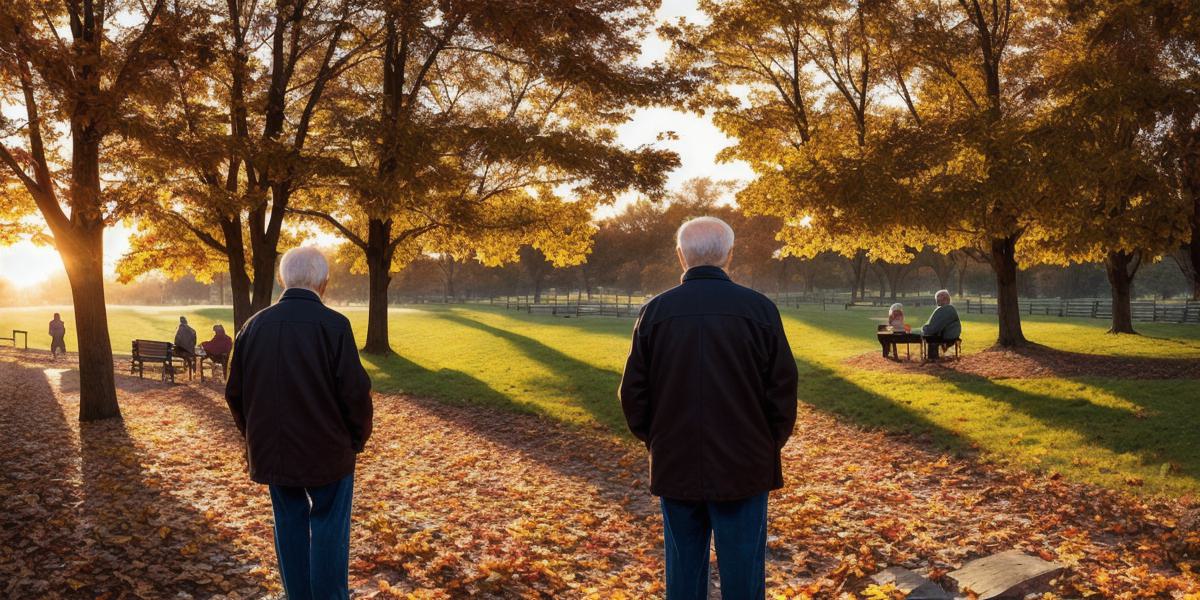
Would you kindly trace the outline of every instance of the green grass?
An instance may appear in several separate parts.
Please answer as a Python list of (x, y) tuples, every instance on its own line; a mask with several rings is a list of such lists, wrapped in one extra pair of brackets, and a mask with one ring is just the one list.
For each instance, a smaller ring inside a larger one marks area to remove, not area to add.
[[(864, 426), (927, 434), (953, 452), (978, 448), (984, 457), (1029, 468), (1055, 470), (1072, 479), (1125, 488), (1128, 477), (1145, 481), (1141, 491), (1173, 494), (1200, 493), (1200, 453), (1195, 424), (1200, 421), (1200, 382), (1193, 380), (1131, 380), (1101, 377), (992, 380), (964, 375), (939, 376), (862, 371), (844, 364), (847, 358), (876, 349), (873, 312), (807, 309), (785, 310), (785, 323), (801, 372), (801, 401)], [(624, 435), (624, 425), (615, 394), (627, 349), (632, 320), (607, 318), (566, 319), (507, 312), (486, 307), (432, 308), (394, 308), (391, 318), (392, 343), (400, 356), (389, 358), (364, 357), (377, 389), (469, 402), (542, 414), (565, 422), (602, 427)], [(1200, 358), (1200, 326), (1139, 324), (1142, 336), (1107, 336), (1104, 321), (1026, 317), (1024, 326), (1029, 339), (1064, 351), (1149, 358)], [(230, 323), (229, 309), (192, 307), (110, 307), (110, 319), (114, 350), (126, 354), (133, 338), (171, 339), (178, 316), (185, 313), (204, 339), (213, 322)], [(0, 308), (0, 330), (30, 329), (32, 347), (49, 347), (45, 329), (50, 313), (59, 309), (73, 331), (69, 307)], [(995, 340), (994, 316), (968, 315), (965, 324), (965, 352), (978, 352)], [(347, 309), (357, 331), (365, 331), (366, 310)], [(922, 322), (928, 311), (915, 310), (909, 321)], [(74, 337), (68, 333), (68, 347), (74, 351)]]

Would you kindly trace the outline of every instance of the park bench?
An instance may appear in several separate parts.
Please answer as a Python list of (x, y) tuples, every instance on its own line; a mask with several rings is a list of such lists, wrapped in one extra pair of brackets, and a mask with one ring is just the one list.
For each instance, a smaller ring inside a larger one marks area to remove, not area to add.
[(134, 339), (132, 343), (131, 374), (135, 372), (143, 379), (145, 364), (157, 365), (162, 369), (161, 380), (175, 383), (174, 352), (173, 343), (149, 340)]
[[(945, 356), (949, 349), (953, 349), (954, 353), (954, 357), (956, 361), (961, 361), (961, 348), (962, 340), (960, 338), (942, 345), (944, 349), (941, 355)], [(928, 341), (923, 337), (920, 345), (922, 362), (929, 360), (927, 355)]]
[(23, 348), (27, 350), (28, 348), (28, 332), (23, 330), (12, 330), (11, 337), (0, 337), (0, 341), (7, 341), (12, 343), (14, 348), (17, 348), (16, 339), (18, 334), (22, 335)]

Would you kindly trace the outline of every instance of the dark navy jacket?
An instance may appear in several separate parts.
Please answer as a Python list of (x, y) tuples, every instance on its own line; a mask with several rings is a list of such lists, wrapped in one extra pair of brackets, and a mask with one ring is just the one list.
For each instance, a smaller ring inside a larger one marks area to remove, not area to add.
[(735, 500), (783, 487), (780, 452), (794, 428), (797, 406), (797, 370), (776, 305), (762, 294), (733, 283), (719, 267), (704, 266), (688, 269), (679, 285), (647, 302), (635, 326), (632, 347), (618, 393), (631, 432), (649, 446), (651, 462), (651, 493), (676, 500)]
[(256, 482), (283, 486), (314, 487), (334, 482), (353, 472), (357, 453), (362, 451), (372, 431), (373, 411), (369, 378), (361, 364), (349, 321), (341, 314), (324, 306), (315, 292), (292, 287), (284, 292), (277, 303), (251, 317), (236, 337), (225, 396), (236, 423), (246, 439), (250, 477)]

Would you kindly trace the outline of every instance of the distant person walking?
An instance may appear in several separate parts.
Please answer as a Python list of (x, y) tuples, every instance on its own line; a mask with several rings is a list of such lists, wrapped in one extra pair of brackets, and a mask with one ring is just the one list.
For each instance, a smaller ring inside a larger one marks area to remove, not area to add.
[(65, 339), (66, 331), (66, 327), (59, 313), (54, 313), (52, 319), (49, 323), (48, 333), (51, 338), (51, 342), (50, 349), (52, 354), (52, 358), (57, 359), (60, 352), (65, 356), (66, 352)]
[(962, 330), (959, 316), (956, 309), (951, 303), (951, 296), (948, 290), (941, 290), (935, 293), (935, 302), (937, 306), (925, 324), (921, 327), (921, 333), (927, 345), (927, 358), (935, 361), (939, 355), (939, 350), (942, 345), (949, 345), (960, 339)]
[(289, 250), (280, 261), (279, 276), (285, 290), (277, 303), (251, 317), (236, 338), (225, 396), (236, 424), (246, 440), (249, 475), (253, 481), (268, 485), (274, 511), (275, 545), (286, 596), (294, 600), (347, 599), (351, 504), (356, 457), (371, 435), (373, 411), (369, 379), (361, 364), (349, 321), (342, 315), (324, 306), (321, 299), (328, 282), (329, 265), (320, 251), (310, 246)]
[(667, 600), (702, 600), (707, 598), (710, 538), (714, 533), (723, 599), (752, 600), (765, 598), (765, 556), (768, 491), (783, 487), (780, 453), (794, 428), (797, 408), (797, 370), (777, 307), (763, 295), (733, 283), (725, 271), (732, 257), (734, 231), (720, 219), (702, 217), (685, 222), (677, 232), (677, 254), (684, 271), (681, 284), (645, 304), (637, 322), (619, 393), (628, 427), (650, 449), (651, 493), (661, 497), (666, 553)]

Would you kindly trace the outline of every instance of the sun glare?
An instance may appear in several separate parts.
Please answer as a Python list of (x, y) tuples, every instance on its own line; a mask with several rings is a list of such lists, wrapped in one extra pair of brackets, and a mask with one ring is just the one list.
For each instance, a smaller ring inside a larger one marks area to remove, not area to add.
[(57, 253), (52, 247), (38, 246), (28, 241), (23, 241), (7, 247), (0, 247), (0, 278), (5, 280), (17, 287), (28, 287), (43, 282), (62, 270), (62, 263)]

